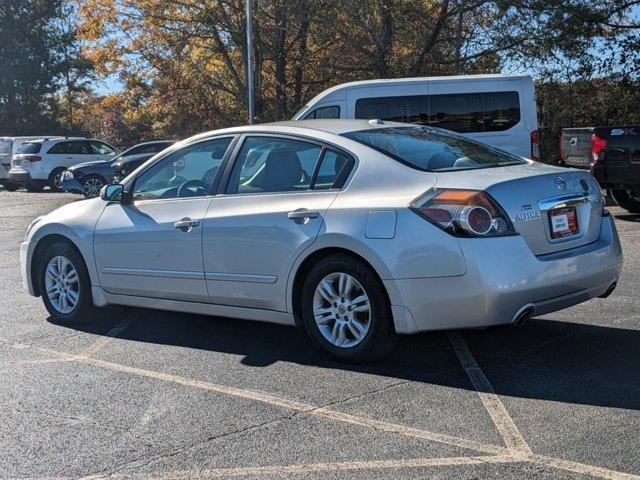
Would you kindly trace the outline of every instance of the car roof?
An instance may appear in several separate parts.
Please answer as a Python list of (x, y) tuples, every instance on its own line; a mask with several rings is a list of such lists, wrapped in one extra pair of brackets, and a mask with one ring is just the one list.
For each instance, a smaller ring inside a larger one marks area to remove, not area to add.
[(410, 127), (415, 125), (411, 124), (375, 119), (368, 120), (352, 119), (312, 119), (310, 120), (294, 120), (250, 125), (238, 127), (234, 127), (206, 132), (197, 135), (186, 140), (182, 145), (210, 137), (227, 134), (256, 133), (290, 133), (303, 135), (308, 134), (312, 131), (316, 131), (339, 135), (353, 131), (372, 130), (391, 127)]

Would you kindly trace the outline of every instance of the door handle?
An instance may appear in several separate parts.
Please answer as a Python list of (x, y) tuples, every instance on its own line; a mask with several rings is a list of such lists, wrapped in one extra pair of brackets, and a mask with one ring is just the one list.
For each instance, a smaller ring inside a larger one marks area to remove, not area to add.
[(192, 220), (188, 218), (184, 218), (174, 223), (174, 228), (186, 231), (190, 230), (191, 228), (198, 227), (200, 222), (197, 220)]
[(317, 211), (311, 211), (304, 209), (300, 209), (295, 211), (289, 212), (287, 215), (288, 218), (293, 220), (297, 223), (306, 223), (309, 219), (318, 218), (321, 214)]

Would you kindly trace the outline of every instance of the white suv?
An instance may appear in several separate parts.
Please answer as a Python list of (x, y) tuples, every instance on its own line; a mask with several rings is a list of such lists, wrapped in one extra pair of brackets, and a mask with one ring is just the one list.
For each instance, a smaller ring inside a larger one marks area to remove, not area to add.
[(116, 148), (100, 140), (81, 138), (66, 138), (58, 137), (32, 140), (22, 144), (12, 159), (12, 165), (8, 175), (10, 182), (25, 186), (28, 191), (41, 191), (47, 184), (53, 191), (60, 191), (61, 175), (67, 168), (80, 163), (92, 161), (107, 160), (115, 157), (118, 152)]

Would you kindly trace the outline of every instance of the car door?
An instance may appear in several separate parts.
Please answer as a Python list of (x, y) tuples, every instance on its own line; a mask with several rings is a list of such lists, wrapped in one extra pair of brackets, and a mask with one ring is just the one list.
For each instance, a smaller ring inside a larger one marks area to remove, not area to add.
[(208, 303), (209, 299), (204, 277), (202, 250), (202, 222), (211, 200), (211, 189), (218, 180), (226, 152), (233, 139), (230, 135), (199, 142), (172, 152), (151, 165), (126, 186), (129, 202), (108, 204), (96, 225), (94, 240), (95, 259), (102, 288), (109, 293)]
[(47, 151), (47, 161), (49, 162), (52, 169), (58, 167), (69, 167), (92, 159), (89, 155), (91, 151), (88, 141), (62, 141), (55, 144)]
[(226, 190), (213, 198), (205, 219), (203, 229), (203, 255), (206, 281), (212, 303), (282, 311), (286, 311), (286, 292), (287, 276), (296, 257), (315, 240), (323, 224), (323, 217), (353, 165), (353, 159), (345, 154), (333, 151), (313, 142), (271, 135), (251, 135), (244, 138), (229, 173)]

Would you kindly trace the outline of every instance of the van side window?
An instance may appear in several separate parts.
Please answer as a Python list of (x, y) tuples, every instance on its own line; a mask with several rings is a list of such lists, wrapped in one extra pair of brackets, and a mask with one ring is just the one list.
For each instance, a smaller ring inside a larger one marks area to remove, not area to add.
[(462, 133), (487, 132), (505, 131), (513, 127), (520, 121), (521, 116), (518, 92), (512, 91), (508, 92), (492, 92), (430, 95), (430, 125)]
[(340, 119), (340, 106), (335, 106), (330, 106), (322, 107), (315, 109), (305, 116), (305, 119)]
[(403, 96), (372, 98), (361, 98), (356, 101), (356, 113), (355, 118), (360, 119), (379, 119), (409, 123), (415, 123), (424, 125), (428, 125), (428, 116), (427, 95), (416, 95), (414, 96)]
[(356, 119), (379, 119), (433, 126), (463, 133), (506, 131), (520, 122), (521, 115), (518, 91), (512, 91), (500, 92), (457, 93), (422, 96), (405, 96), (370, 98), (361, 98), (356, 101)]

